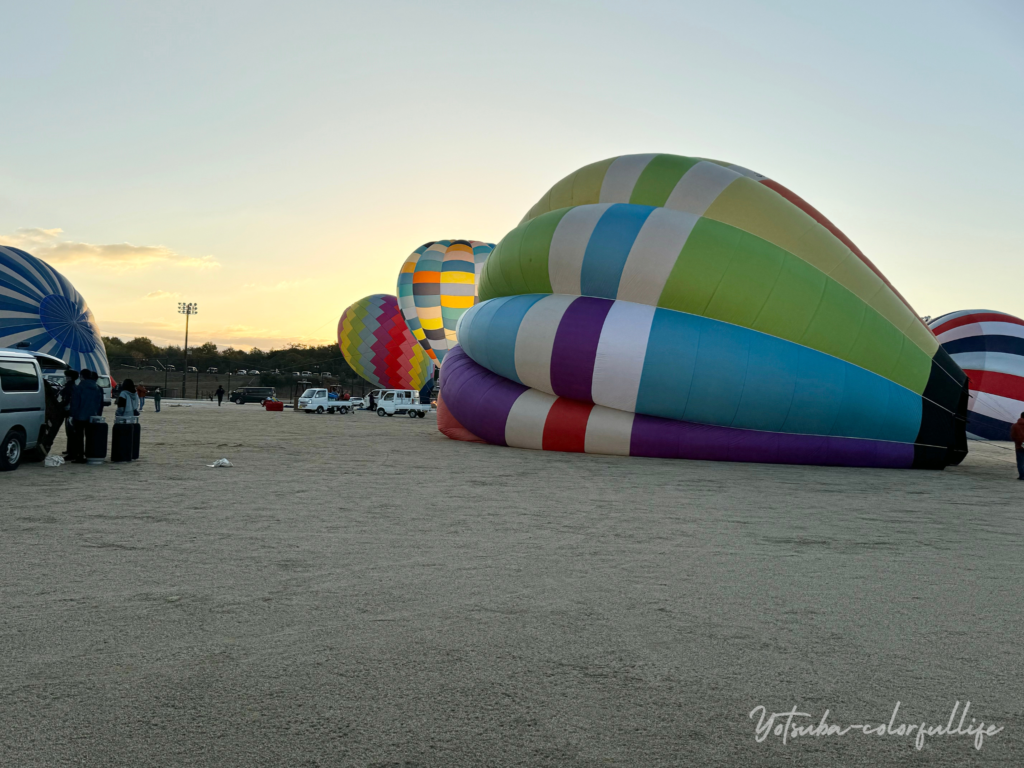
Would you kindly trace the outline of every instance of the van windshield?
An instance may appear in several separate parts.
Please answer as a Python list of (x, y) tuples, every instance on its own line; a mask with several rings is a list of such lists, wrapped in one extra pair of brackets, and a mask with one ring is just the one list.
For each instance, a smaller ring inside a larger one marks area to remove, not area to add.
[(300, 397), (307, 398), (311, 398), (315, 396), (316, 390), (314, 389), (306, 389)]

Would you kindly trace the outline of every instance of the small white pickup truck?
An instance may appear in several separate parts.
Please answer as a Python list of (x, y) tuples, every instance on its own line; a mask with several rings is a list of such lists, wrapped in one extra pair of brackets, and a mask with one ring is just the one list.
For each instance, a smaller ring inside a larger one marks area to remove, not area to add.
[(406, 414), (411, 418), (423, 418), (432, 409), (429, 403), (424, 404), (420, 403), (419, 392), (412, 390), (383, 390), (377, 401), (377, 416), (392, 416), (397, 413)]
[(302, 393), (298, 401), (298, 408), (308, 413), (338, 413), (345, 414), (351, 411), (352, 407), (348, 401), (332, 399), (329, 398), (327, 389), (311, 388)]

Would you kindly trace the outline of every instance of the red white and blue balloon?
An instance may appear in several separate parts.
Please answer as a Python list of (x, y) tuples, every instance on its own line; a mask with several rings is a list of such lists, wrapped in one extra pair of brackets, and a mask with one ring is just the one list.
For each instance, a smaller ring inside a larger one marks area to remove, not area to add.
[(944, 349), (969, 377), (968, 433), (984, 439), (1005, 441), (1010, 439), (1010, 429), (1024, 411), (1024, 320), (1009, 314), (990, 310), (965, 310), (947, 314), (930, 321), (929, 326)]
[(66, 278), (46, 263), (17, 248), (0, 245), (0, 347), (13, 347), (42, 352), (61, 358), (77, 371), (85, 368), (109, 375), (109, 367), (102, 339), (95, 320), (85, 300)]

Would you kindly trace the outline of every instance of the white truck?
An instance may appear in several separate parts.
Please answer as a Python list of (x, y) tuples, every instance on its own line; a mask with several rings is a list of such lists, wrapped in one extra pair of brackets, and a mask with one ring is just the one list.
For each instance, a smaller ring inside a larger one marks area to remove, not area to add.
[(308, 413), (338, 413), (345, 414), (352, 411), (352, 407), (348, 401), (333, 399), (329, 399), (328, 389), (311, 388), (302, 393), (298, 401), (298, 408)]
[(392, 416), (397, 413), (406, 414), (411, 418), (424, 418), (431, 409), (430, 403), (420, 403), (419, 393), (414, 390), (383, 390), (377, 399), (376, 413), (379, 417)]

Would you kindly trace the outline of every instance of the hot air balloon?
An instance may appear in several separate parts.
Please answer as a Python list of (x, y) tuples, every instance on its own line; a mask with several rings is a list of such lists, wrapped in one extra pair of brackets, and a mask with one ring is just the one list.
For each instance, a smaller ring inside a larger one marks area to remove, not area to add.
[(474, 240), (444, 240), (427, 243), (416, 249), (406, 260), (401, 269), (398, 280), (398, 297), (407, 325), (433, 362), (440, 364), (449, 348), (455, 344), (455, 330), (458, 320), (467, 309), (475, 304), (480, 273), (494, 245)]
[(396, 296), (377, 294), (358, 300), (344, 311), (338, 324), (338, 343), (344, 357), (355, 372), (379, 388), (420, 390), (432, 376), (433, 364), (405, 325)]
[(46, 263), (17, 248), (0, 246), (0, 347), (16, 347), (46, 353), (63, 360), (72, 368), (78, 370), (86, 368), (105, 375), (110, 372), (103, 342), (95, 320), (84, 299), (66, 278)]
[(727, 163), (668, 155), (631, 155), (594, 163), (561, 180), (494, 249), (481, 276), (478, 303), (459, 320), (459, 348), (450, 353), (441, 372), (445, 406), (464, 430), (490, 443), (545, 449), (646, 456), (857, 466), (941, 468), (965, 456), (966, 377), (899, 293), (835, 226), (799, 197), (766, 177)]
[(929, 325), (943, 348), (964, 371), (969, 378), (970, 397), (966, 431), (973, 436), (993, 440), (1009, 440), (1011, 427), (1024, 411), (1024, 320), (1008, 314), (989, 310), (965, 310), (944, 315), (931, 321)]

